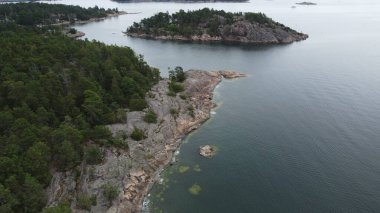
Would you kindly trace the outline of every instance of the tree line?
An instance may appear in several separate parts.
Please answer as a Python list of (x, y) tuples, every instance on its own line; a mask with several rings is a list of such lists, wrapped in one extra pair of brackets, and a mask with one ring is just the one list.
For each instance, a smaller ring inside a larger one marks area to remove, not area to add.
[(118, 12), (117, 9), (107, 9), (96, 7), (84, 8), (77, 6), (58, 4), (34, 3), (18, 3), (16, 4), (0, 4), (0, 20), (3, 22), (14, 22), (21, 25), (27, 25), (31, 26), (41, 24), (47, 25), (49, 24), (53, 24), (65, 21), (71, 22), (88, 20), (92, 18), (101, 18), (105, 17), (109, 14)]
[(160, 12), (151, 17), (143, 19), (140, 23), (134, 22), (127, 30), (127, 32), (134, 33), (142, 33), (152, 35), (180, 35), (184, 36), (199, 35), (206, 33), (212, 36), (220, 36), (222, 32), (220, 32), (220, 26), (230, 25), (237, 21), (248, 21), (252, 23), (268, 24), (273, 23), (272, 19), (268, 18), (264, 13), (244, 13), (240, 12), (236, 13), (226, 12), (223, 10), (217, 10), (206, 8), (198, 10), (190, 11), (179, 10), (181, 11), (172, 14)]

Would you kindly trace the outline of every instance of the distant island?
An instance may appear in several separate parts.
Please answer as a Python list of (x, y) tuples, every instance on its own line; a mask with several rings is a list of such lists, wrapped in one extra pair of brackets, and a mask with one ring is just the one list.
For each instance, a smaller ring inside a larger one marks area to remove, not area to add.
[(206, 3), (213, 2), (248, 2), (248, 0), (113, 0), (111, 1), (119, 2), (124, 3), (122, 2), (129, 3), (146, 2), (180, 2), (190, 3), (195, 2), (208, 2)]
[(159, 13), (149, 18), (143, 19), (140, 23), (135, 23), (127, 29), (125, 33), (129, 36), (134, 37), (163, 40), (199, 41), (210, 42), (218, 41), (231, 42), (261, 44), (284, 44), (307, 39), (308, 35), (296, 31), (273, 20), (262, 13), (234, 13), (204, 8), (204, 9), (186, 12), (183, 10), (173, 14), (165, 13)]
[(107, 9), (96, 7), (84, 8), (77, 6), (58, 4), (34, 3), (18, 3), (16, 4), (1, 4), (0, 11), (0, 22), (13, 22), (20, 25), (30, 26), (43, 25), (67, 25), (77, 23), (86, 23), (103, 19), (112, 16), (117, 16), (126, 13), (119, 10), (117, 8), (113, 9)]
[(316, 3), (310, 2), (302, 2), (298, 3), (295, 4), (299, 5), (318, 5)]
[(15, 3), (30, 2), (35, 2), (39, 0), (0, 0), (0, 3)]

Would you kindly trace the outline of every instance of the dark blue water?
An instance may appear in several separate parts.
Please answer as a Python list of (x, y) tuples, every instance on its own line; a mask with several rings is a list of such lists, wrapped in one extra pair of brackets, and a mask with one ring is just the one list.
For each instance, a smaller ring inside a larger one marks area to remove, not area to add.
[[(136, 15), (128, 15), (77, 27), (86, 33), (88, 39), (96, 39), (111, 44), (130, 46), (145, 57), (148, 63), (160, 68), (164, 76), (168, 67), (179, 65), (185, 68), (224, 69), (241, 71), (249, 74), (248, 78), (223, 82), (216, 91), (216, 101), (220, 104), (211, 119), (201, 128), (190, 136), (181, 149), (178, 164), (168, 169), (166, 175), (169, 181), (166, 185), (156, 185), (150, 196), (153, 212), (185, 213), (210, 212), (380, 212), (380, 2), (376, 0), (316, 0), (317, 6), (291, 8), (293, 1), (263, 1), (255, 0), (248, 3), (185, 4), (171, 3), (143, 3), (123, 4), (107, 1), (83, 1), (65, 0), (64, 3), (88, 6), (118, 7), (129, 12), (143, 12)], [(290, 45), (259, 47), (253, 46), (210, 45), (156, 41), (128, 38), (121, 33), (132, 23), (160, 11), (174, 11), (201, 8), (206, 6), (231, 11), (259, 11), (295, 29), (309, 34), (311, 39)], [(215, 145), (219, 151), (213, 159), (204, 159), (198, 155), (198, 147), (205, 144)], [(196, 182), (202, 189), (198, 195), (191, 194), (188, 190)], [(178, 173), (178, 166), (190, 166), (189, 172)], [(192, 169), (197, 164), (202, 170), (198, 173)]]

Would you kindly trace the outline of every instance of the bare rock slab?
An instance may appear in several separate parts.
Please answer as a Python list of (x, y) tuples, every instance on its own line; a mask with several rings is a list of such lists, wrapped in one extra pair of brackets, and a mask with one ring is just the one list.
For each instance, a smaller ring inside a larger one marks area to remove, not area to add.
[(211, 146), (209, 145), (203, 145), (205, 146), (200, 146), (200, 148), (199, 152), (201, 156), (205, 157), (210, 158), (215, 155), (216, 150)]

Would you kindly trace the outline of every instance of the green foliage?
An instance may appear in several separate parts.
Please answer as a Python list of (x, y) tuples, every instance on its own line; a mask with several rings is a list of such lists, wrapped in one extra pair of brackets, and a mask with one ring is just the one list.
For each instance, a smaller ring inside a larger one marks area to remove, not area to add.
[(127, 141), (125, 140), (118, 139), (114, 139), (113, 141), (112, 139), (112, 146), (126, 150), (129, 148), (128, 145)]
[(70, 206), (68, 203), (61, 203), (57, 205), (58, 206), (44, 208), (42, 212), (43, 213), (72, 213)]
[(91, 200), (91, 204), (94, 206), (98, 205), (97, 204), (97, 197), (94, 193), (94, 195), (91, 195), (90, 200)]
[(96, 145), (89, 145), (85, 150), (85, 159), (88, 164), (93, 165), (100, 164), (103, 160), (104, 155), (102, 150)]
[(128, 32), (133, 33), (140, 33), (158, 36), (177, 35), (189, 37), (193, 35), (200, 35), (204, 33), (207, 33), (212, 36), (222, 36), (223, 34), (220, 29), (226, 26), (230, 26), (237, 20), (245, 20), (252, 23), (267, 24), (275, 23), (263, 13), (236, 13), (226, 12), (222, 10), (215, 10), (207, 8), (204, 8), (199, 10), (189, 11), (180, 10), (179, 12), (171, 14), (161, 12), (151, 17), (143, 19), (140, 23), (135, 23), (127, 29)]
[(257, 22), (263, 24), (268, 23), (272, 23), (272, 20), (269, 18), (263, 13), (256, 13), (248, 12), (250, 13), (245, 13), (245, 19), (251, 22)]
[(144, 121), (148, 123), (157, 123), (157, 116), (155, 112), (151, 109), (149, 109), (144, 118)]
[(82, 105), (83, 110), (86, 115), (88, 123), (93, 124), (97, 123), (101, 123), (105, 118), (103, 117), (104, 115), (105, 117), (107, 108), (104, 104), (102, 99), (100, 95), (99, 96), (96, 92), (89, 90), (85, 90), (84, 93), (84, 101)]
[(178, 66), (173, 70), (169, 69), (169, 79), (172, 81), (183, 82), (186, 78), (185, 72), (184, 71), (182, 67)]
[(57, 168), (61, 171), (63, 171), (71, 169), (75, 166), (80, 162), (80, 151), (76, 150), (73, 145), (70, 141), (65, 140), (62, 144), (60, 150), (58, 150), (56, 158), (57, 166)]
[(23, 25), (31, 25), (43, 24), (45, 25), (63, 22), (64, 21), (73, 23), (77, 20), (83, 21), (92, 18), (100, 18), (105, 17), (109, 14), (116, 13), (116, 9), (110, 9), (106, 10), (102, 8), (95, 7), (86, 9), (76, 6), (57, 4), (35, 3), (20, 3), (16, 4), (0, 4), (0, 20), (14, 21), (18, 24)]
[(183, 100), (186, 100), (188, 97), (185, 95), (184, 94), (180, 94), (180, 98)]
[[(125, 119), (125, 113), (122, 109), (141, 97), (160, 79), (158, 70), (149, 67), (141, 56), (137, 56), (130, 48), (110, 46), (95, 41), (81, 40), (74, 40), (64, 36), (54, 28), (49, 29), (18, 26), (13, 23), (0, 22), (0, 160), (0, 212), (41, 212), (46, 203), (46, 195), (44, 189), (50, 181), (51, 176), (49, 170), (67, 171), (73, 169), (85, 159), (93, 159), (92, 154), (96, 157), (98, 153), (83, 148), (86, 141), (91, 141), (103, 145), (123, 147), (127, 147), (127, 143), (112, 137), (110, 131), (103, 126), (121, 119)], [(4, 13), (3, 8), (18, 6), (0, 5), (0, 20)], [(34, 11), (32, 4), (27, 4), (29, 10)], [(101, 158), (95, 157), (91, 162), (97, 162)], [(14, 16), (7, 13), (9, 17)]]
[(25, 213), (26, 212), (38, 212), (44, 207), (47, 200), (47, 197), (44, 190), (42, 185), (35, 178), (28, 174), (26, 174), (22, 188), (24, 192), (20, 195), (23, 202), (22, 204), (26, 209)]
[(128, 145), (127, 141), (128, 135), (126, 131), (121, 131), (117, 132), (115, 137), (112, 141), (112, 145), (119, 148), (124, 149), (128, 149)]
[(77, 201), (76, 207), (79, 209), (86, 210), (90, 211), (91, 210), (91, 206), (96, 205), (96, 196), (91, 196), (83, 194), (78, 196)]
[(93, 127), (95, 128), (89, 129), (86, 133), (86, 138), (90, 139), (99, 144), (104, 145), (109, 145), (114, 138), (113, 137), (111, 132), (107, 127), (100, 125), (98, 126)]
[(175, 81), (173, 81), (169, 83), (169, 91), (176, 93), (178, 93), (184, 91), (184, 88), (182, 84), (174, 82)]
[(49, 148), (45, 143), (41, 142), (36, 142), (35, 144), (30, 147), (27, 151), (25, 155), (24, 164), (25, 171), (33, 175), (36, 179), (42, 183), (47, 184), (48, 184), (50, 180), (49, 165), (48, 165), (50, 158), (50, 152)]
[(177, 117), (179, 113), (179, 111), (177, 109), (173, 108), (170, 109), (170, 113), (173, 117)]
[(145, 138), (144, 132), (141, 130), (137, 128), (134, 128), (133, 132), (131, 134), (131, 138), (137, 141), (139, 141)]
[(110, 206), (112, 203), (117, 197), (119, 193), (118, 189), (114, 186), (110, 184), (106, 184), (102, 186), (103, 190), (103, 195), (109, 203)]
[(116, 114), (115, 112), (115, 116), (116, 120), (115, 121), (116, 123), (121, 122), (125, 122), (127, 117), (127, 113), (125, 109), (117, 109)]
[(69, 31), (70, 34), (76, 34), (77, 32), (78, 31), (74, 28), (70, 28)]
[(172, 97), (176, 97), (177, 94), (173, 91), (169, 90), (169, 93), (168, 91), (167, 95)]
[(7, 212), (12, 212), (12, 208), (14, 208), (14, 206), (17, 206), (18, 202), (16, 198), (12, 195), (10, 190), (6, 188), (1, 184), (0, 185), (0, 212), (9, 213)]
[(149, 160), (153, 159), (155, 157), (150, 153), (149, 152), (146, 156), (146, 159)]
[(145, 99), (141, 98), (135, 98), (130, 101), (130, 103), (129, 107), (131, 111), (140, 111), (146, 108), (147, 107), (147, 103), (146, 103)]

